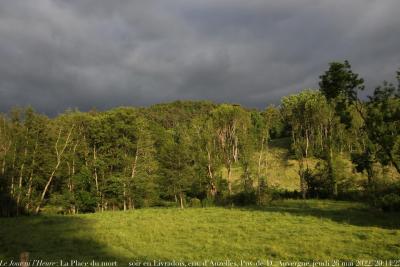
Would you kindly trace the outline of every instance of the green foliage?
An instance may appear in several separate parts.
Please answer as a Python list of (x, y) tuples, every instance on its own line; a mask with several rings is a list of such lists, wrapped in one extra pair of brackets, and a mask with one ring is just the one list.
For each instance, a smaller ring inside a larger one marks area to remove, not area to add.
[(352, 160), (356, 165), (357, 171), (361, 172), (365, 170), (368, 178), (368, 183), (367, 187), (372, 198), (381, 193), (381, 188), (382, 181), (379, 181), (379, 176), (376, 170), (376, 165), (395, 167), (394, 168), (400, 175), (400, 144), (400, 93), (400, 81), (397, 89), (391, 84), (384, 82), (383, 85), (376, 88), (373, 95), (369, 97), (369, 101), (358, 107), (360, 115), (364, 121), (364, 125), (360, 130), (365, 134), (361, 140), (363, 144), (363, 149), (358, 148), (358, 151), (353, 153)]
[(319, 84), (321, 91), (326, 97), (329, 101), (335, 99), (341, 98), (340, 102), (341, 101), (348, 101), (352, 102), (357, 100), (357, 90), (364, 90), (363, 82), (365, 81), (357, 76), (359, 75), (355, 73), (354, 74), (349, 63), (346, 59), (344, 62), (331, 62), (329, 65), (329, 69), (324, 74), (320, 76), (320, 80)]
[(315, 90), (305, 90), (300, 93), (295, 95), (291, 95), (282, 99), (282, 112), (285, 119), (291, 127), (293, 143), (292, 143), (294, 151), (299, 158), (308, 157), (319, 152), (323, 147), (324, 130), (330, 126), (332, 119), (332, 111), (325, 98), (321, 93)]
[(186, 123), (190, 123), (192, 119), (200, 116), (209, 114), (217, 105), (211, 102), (207, 101), (174, 101), (176, 102), (161, 104), (157, 104), (152, 106), (147, 109), (143, 110), (143, 112), (149, 120), (154, 122), (162, 126), (163, 128), (168, 129), (174, 128), (177, 124)]
[(380, 198), (378, 202), (378, 207), (382, 208), (385, 211), (400, 211), (400, 196), (399, 194), (391, 193), (380, 197)]
[(86, 213), (87, 212), (94, 212), (96, 209), (98, 201), (97, 197), (92, 193), (87, 191), (81, 191), (76, 194), (76, 199), (77, 211)]
[(191, 198), (190, 201), (190, 207), (197, 208), (202, 207), (202, 203), (200, 199), (196, 198)]
[(215, 203), (214, 199), (208, 198), (203, 198), (205, 199), (201, 200), (201, 203), (202, 207), (207, 208), (211, 207), (215, 207)]
[(242, 206), (257, 205), (257, 195), (255, 191), (254, 190), (252, 191), (243, 191), (236, 194), (232, 196), (232, 203), (236, 206)]
[(392, 164), (400, 174), (400, 94), (400, 88), (396, 93), (396, 88), (392, 85), (385, 82), (382, 87), (377, 87), (367, 103), (366, 108), (365, 128), (369, 139), (375, 147), (375, 152), (377, 160), (384, 165)]
[[(327, 155), (327, 161), (331, 162), (333, 158), (333, 135), (335, 120), (331, 107), (327, 102), (326, 98), (318, 91), (306, 90), (296, 95), (291, 95), (282, 99), (282, 111), (291, 128), (292, 134), (292, 147), (296, 156), (299, 161), (299, 173), (301, 189), (304, 199), (307, 194), (306, 182), (305, 178), (308, 168), (308, 158), (313, 155), (317, 155), (324, 151), (324, 155)], [(329, 178), (332, 185), (336, 184), (336, 180), (333, 175), (332, 167), (330, 162), (331, 168), (327, 171), (330, 172)]]
[(314, 198), (327, 198), (330, 196), (331, 184), (326, 174), (327, 174), (326, 168), (325, 164), (319, 162), (316, 167), (316, 171), (311, 171), (310, 169), (306, 169), (304, 174), (304, 178), (307, 184), (307, 193), (309, 197)]
[(172, 197), (179, 197), (181, 204), (184, 199), (183, 195), (189, 191), (193, 182), (192, 177), (194, 176), (193, 167), (193, 161), (190, 155), (189, 144), (190, 146), (190, 136), (188, 136), (186, 127), (181, 126), (171, 133), (169, 138), (163, 145), (160, 151), (160, 160), (162, 176), (163, 177), (161, 182), (166, 189), (167, 196)]
[(250, 161), (251, 163), (252, 149), (251, 140), (248, 136), (251, 120), (250, 114), (241, 107), (237, 105), (222, 104), (211, 113), (212, 123), (216, 133), (216, 140), (218, 152), (221, 156), (224, 165), (228, 172), (227, 178), (229, 195), (232, 195), (232, 184), (231, 177), (232, 165), (240, 160), (245, 169), (245, 174), (248, 180), (251, 171)]
[(271, 191), (266, 182), (266, 180), (263, 176), (260, 180), (259, 191), (258, 189), (257, 196), (257, 205), (264, 206), (268, 204), (269, 204), (272, 199), (272, 196)]
[[(59, 209), (66, 214), (113, 210), (124, 210), (161, 205), (166, 201), (183, 208), (187, 199), (198, 199), (205, 205), (253, 204), (266, 205), (277, 195), (287, 197), (297, 197), (299, 188), (303, 197), (338, 197), (358, 192), (375, 198), (385, 194), (383, 188), (391, 187), (399, 179), (400, 149), (400, 114), (399, 89), (386, 83), (376, 89), (368, 101), (363, 103), (355, 101), (356, 91), (362, 88), (362, 79), (352, 72), (349, 63), (331, 63), (329, 70), (321, 78), (321, 91), (305, 90), (297, 94), (283, 97), (281, 107), (269, 106), (264, 110), (250, 110), (234, 104), (216, 104), (205, 101), (180, 101), (143, 108), (121, 107), (102, 112), (95, 111), (83, 112), (68, 110), (51, 119), (35, 112), (32, 108), (13, 108), (9, 114), (0, 115), (0, 176), (1, 214), (7, 216), (27, 213), (37, 213), (47, 205)], [(352, 173), (354, 167), (359, 174)], [(354, 165), (350, 164), (350, 154)]]

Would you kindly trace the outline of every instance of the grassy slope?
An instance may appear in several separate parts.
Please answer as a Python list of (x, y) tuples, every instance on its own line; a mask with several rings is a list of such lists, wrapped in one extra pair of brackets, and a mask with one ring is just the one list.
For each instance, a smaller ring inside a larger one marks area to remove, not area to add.
[(203, 260), (207, 259), (220, 260), (248, 260), (271, 259), (282, 260), (305, 259), (392, 259), (400, 256), (400, 213), (385, 214), (369, 210), (360, 204), (328, 201), (296, 201), (292, 200), (277, 203), (262, 210), (248, 208), (244, 209), (206, 208), (180, 210), (176, 209), (146, 209), (127, 212), (111, 212), (70, 216), (43, 216), (0, 219), (0, 259), (15, 257), (22, 251), (31, 251), (31, 258), (64, 259), (116, 259), (122, 262), (131, 261), (135, 259), (146, 260)]
[[(290, 138), (281, 138), (277, 139), (271, 140), (266, 155), (267, 168), (263, 169), (263, 174), (267, 179), (269, 185), (272, 186), (291, 191), (295, 190), (300, 191), (299, 168), (299, 163), (291, 153), (290, 150)], [(367, 178), (365, 173), (363, 174), (353, 172), (354, 167), (349, 159), (344, 156), (341, 159), (341, 172), (344, 178), (352, 180), (359, 185), (366, 181)], [(380, 183), (392, 183), (400, 180), (400, 175), (395, 171), (393, 167), (385, 167), (383, 168), (377, 165), (375, 168), (375, 172), (378, 178), (382, 180)], [(232, 179), (234, 182), (234, 188), (238, 191), (242, 190), (241, 180), (242, 170), (240, 166), (237, 165), (232, 168)], [(314, 169), (318, 161), (316, 158), (309, 158), (307, 162), (308, 166), (312, 169)], [(227, 177), (227, 173), (226, 169), (222, 169), (222, 176), (226, 178)], [(256, 165), (258, 159), (256, 156), (254, 165)]]
[[(290, 138), (282, 138), (280, 139), (276, 139), (270, 142), (269, 147), (264, 156), (267, 163), (267, 168), (263, 168), (262, 175), (266, 177), (269, 185), (292, 191), (296, 190), (299, 191), (300, 187), (298, 172), (299, 165), (297, 160), (293, 159), (293, 155), (290, 155), (289, 149), (290, 145)], [(233, 186), (236, 191), (240, 191), (243, 187), (241, 184), (241, 176), (243, 172), (239, 164), (233, 166), (232, 171), (232, 181), (234, 182)], [(227, 171), (224, 167), (222, 170), (222, 177), (227, 178)], [(257, 168), (258, 154), (254, 159), (254, 168)], [(311, 166), (315, 165), (315, 161), (311, 160), (310, 161)], [(257, 181), (255, 180), (255, 186)]]
[[(294, 190), (300, 191), (300, 182), (298, 173), (299, 167), (298, 161), (291, 155), (289, 151), (290, 147), (290, 138), (284, 138), (280, 139), (277, 139), (270, 142), (266, 158), (267, 163), (267, 167), (265, 173), (269, 185), (278, 187), (293, 191)], [(314, 162), (310, 161), (313, 166)]]

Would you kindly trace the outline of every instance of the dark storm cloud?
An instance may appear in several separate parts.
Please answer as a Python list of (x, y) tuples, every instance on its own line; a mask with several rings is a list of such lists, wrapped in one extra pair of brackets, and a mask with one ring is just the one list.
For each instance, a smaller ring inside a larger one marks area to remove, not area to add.
[(400, 65), (400, 4), (399, 0), (373, 1), (309, 1), (305, 0), (279, 1), (206, 0), (132, 1), (86, 0), (82, 1), (50, 0), (32, 1), (10, 0), (0, 2), (0, 108), (2, 112), (13, 106), (31, 105), (41, 111), (53, 114), (70, 107), (85, 110), (95, 107), (102, 109), (120, 105), (144, 105), (178, 99), (207, 99), (223, 102), (236, 102), (249, 106), (264, 107), (269, 103), (277, 103), (282, 96), (310, 87), (316, 87), (319, 75), (327, 68), (329, 62), (347, 59), (352, 63), (353, 69), (366, 79), (368, 88), (372, 88), (383, 80), (393, 80), (395, 71)]

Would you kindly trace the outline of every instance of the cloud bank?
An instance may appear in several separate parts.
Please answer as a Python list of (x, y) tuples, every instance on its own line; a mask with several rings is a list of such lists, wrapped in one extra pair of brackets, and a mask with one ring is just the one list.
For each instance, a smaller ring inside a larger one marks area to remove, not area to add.
[(39, 111), (54, 115), (68, 108), (89, 109), (93, 107), (104, 109), (122, 105), (133, 105), (140, 106), (179, 99), (205, 99), (220, 102), (235, 102), (246, 106), (262, 108), (271, 103), (278, 103), (282, 96), (308, 88), (317, 88), (318, 78), (328, 67), (328, 62), (349, 60), (354, 70), (365, 78), (368, 91), (385, 80), (393, 81), (397, 70), (400, 66), (400, 0), (377, 1), (359, 0), (320, 1), (302, 0), (271, 1), (257, 0), (250, 1), (234, 0), (148, 0), (144, 1), (104, 0), (88, 0), (78, 1), (56, 0), (27, 1), (19, 0), (5, 0), (0, 2), (0, 111), (7, 111), (13, 106), (32, 106)]

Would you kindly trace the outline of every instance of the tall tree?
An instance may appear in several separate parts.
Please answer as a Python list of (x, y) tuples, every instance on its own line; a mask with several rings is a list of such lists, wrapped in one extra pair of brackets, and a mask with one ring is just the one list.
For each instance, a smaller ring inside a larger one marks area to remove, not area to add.
[(251, 137), (254, 143), (256, 151), (258, 152), (257, 165), (257, 169), (256, 173), (257, 177), (257, 191), (259, 197), (261, 192), (261, 187), (269, 184), (264, 180), (263, 173), (266, 173), (267, 162), (268, 144), (271, 138), (271, 132), (277, 127), (281, 120), (281, 115), (279, 109), (273, 106), (268, 106), (264, 112), (253, 111), (251, 114), (251, 119), (252, 123), (251, 132), (252, 133)]
[(332, 62), (329, 64), (329, 68), (324, 74), (320, 76), (320, 80), (319, 84), (321, 92), (324, 94), (328, 101), (331, 101), (338, 98), (344, 98), (340, 100), (345, 100), (349, 102), (353, 102), (357, 100), (357, 90), (364, 90), (364, 80), (351, 70), (351, 64), (346, 60), (343, 62)]
[(329, 68), (324, 74), (320, 76), (320, 80), (319, 85), (321, 91), (328, 101), (334, 105), (336, 111), (336, 115), (340, 116), (341, 122), (349, 126), (351, 122), (351, 117), (349, 112), (348, 107), (352, 104), (358, 99), (357, 96), (359, 90), (364, 90), (364, 80), (357, 74), (352, 71), (350, 63), (346, 60), (343, 62), (332, 62), (329, 64)]
[(400, 71), (396, 73), (399, 85), (397, 88), (392, 84), (385, 82), (380, 86), (375, 89), (373, 96), (369, 97), (369, 100), (366, 105), (365, 128), (369, 138), (376, 147), (377, 158), (381, 164), (386, 165), (391, 164), (400, 174), (400, 95)]
[[(333, 141), (334, 115), (332, 110), (328, 104), (325, 97), (319, 92), (314, 90), (306, 90), (298, 94), (282, 98), (282, 108), (283, 116), (291, 126), (292, 138), (292, 146), (299, 161), (300, 188), (304, 199), (306, 197), (307, 189), (305, 175), (309, 168), (308, 162), (308, 158), (316, 152), (327, 147), (328, 151), (328, 156), (332, 157), (332, 153)], [(336, 188), (336, 181), (332, 179), (332, 186)], [(328, 161), (332, 159), (330, 157)]]
[(357, 74), (352, 71), (350, 63), (346, 60), (343, 62), (333, 62), (329, 64), (329, 69), (324, 74), (320, 76), (320, 83), (319, 81), (320, 90), (335, 110), (335, 115), (340, 118), (340, 122), (345, 126), (345, 129), (337, 123), (335, 134), (333, 127), (329, 127), (330, 132), (328, 135), (328, 139), (326, 143), (327, 146), (325, 151), (328, 165), (328, 175), (333, 184), (332, 189), (332, 193), (335, 197), (337, 194), (337, 186), (334, 167), (333, 164), (333, 160), (335, 152), (335, 144), (332, 139), (334, 135), (338, 136), (339, 135), (344, 136), (352, 126), (353, 118), (351, 110), (353, 105), (358, 101), (358, 91), (364, 90), (364, 80)]
[(156, 182), (157, 181), (158, 163), (155, 158), (156, 151), (154, 145), (154, 139), (150, 131), (148, 121), (139, 114), (132, 123), (134, 123), (135, 128), (134, 131), (134, 143), (128, 159), (130, 163), (130, 174), (128, 177), (128, 192), (127, 196), (128, 200), (128, 208), (134, 209), (135, 202), (145, 206), (153, 204), (158, 199), (157, 190), (158, 190)]
[(73, 121), (65, 120), (61, 117), (59, 121), (54, 121), (51, 128), (49, 128), (50, 132), (52, 136), (54, 149), (53, 154), (52, 163), (53, 161), (53, 166), (50, 170), (48, 177), (41, 194), (35, 210), (36, 213), (39, 213), (40, 209), (45, 198), (46, 194), (49, 190), (55, 176), (61, 165), (65, 160), (65, 153), (67, 148), (70, 144), (73, 131), (75, 126)]
[(184, 201), (185, 195), (192, 185), (193, 169), (193, 160), (190, 154), (190, 145), (191, 141), (186, 126), (178, 126), (175, 130), (170, 132), (169, 138), (163, 143), (160, 157), (161, 170), (163, 177), (163, 184), (167, 190), (169, 195), (174, 196), (177, 203), (179, 197), (179, 205), (183, 210), (184, 206)]
[[(222, 166), (221, 157), (218, 150), (217, 136), (211, 119), (207, 115), (195, 119), (191, 122), (192, 136), (193, 143), (192, 144), (192, 153), (195, 157), (196, 171), (201, 179), (201, 175), (205, 176), (206, 195), (211, 198), (214, 198), (218, 192), (218, 180), (217, 173)], [(201, 187), (204, 182), (199, 181), (199, 187)]]
[(212, 112), (213, 126), (216, 132), (219, 150), (228, 174), (227, 178), (229, 195), (232, 195), (232, 184), (231, 177), (233, 164), (238, 161), (239, 147), (240, 139), (250, 126), (250, 117), (249, 113), (239, 106), (233, 105), (222, 104)]

